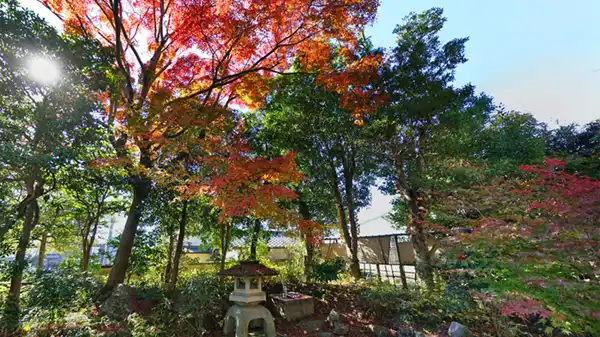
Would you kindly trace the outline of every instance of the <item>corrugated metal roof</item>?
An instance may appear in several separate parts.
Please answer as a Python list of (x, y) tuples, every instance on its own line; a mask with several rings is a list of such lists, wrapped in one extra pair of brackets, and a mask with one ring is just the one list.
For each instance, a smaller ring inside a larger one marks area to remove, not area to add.
[[(267, 246), (269, 248), (282, 248), (291, 247), (297, 245), (300, 241), (299, 237), (294, 237), (283, 235), (284, 234), (275, 233), (268, 239)], [(248, 243), (246, 238), (236, 238), (231, 243), (232, 248), (238, 248), (243, 246)]]
[(298, 244), (300, 240), (299, 239), (299, 238), (294, 237), (290, 237), (282, 235), (277, 235), (279, 236), (272, 236), (269, 240), (267, 244), (268, 248), (275, 248), (290, 247)]

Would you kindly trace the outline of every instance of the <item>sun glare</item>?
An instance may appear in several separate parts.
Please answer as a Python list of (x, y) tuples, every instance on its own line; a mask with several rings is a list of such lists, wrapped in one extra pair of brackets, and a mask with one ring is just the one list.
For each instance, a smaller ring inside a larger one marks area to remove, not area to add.
[(28, 62), (28, 67), (29, 75), (32, 79), (41, 84), (48, 85), (54, 84), (59, 80), (60, 76), (60, 69), (58, 64), (54, 61), (44, 57), (33, 57)]

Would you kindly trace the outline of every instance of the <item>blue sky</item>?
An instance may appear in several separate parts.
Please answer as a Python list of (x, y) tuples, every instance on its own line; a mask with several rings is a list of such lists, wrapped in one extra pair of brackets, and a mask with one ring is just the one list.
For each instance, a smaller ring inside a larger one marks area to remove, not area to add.
[[(421, 12), (432, 7), (442, 7), (448, 20), (441, 34), (443, 42), (458, 37), (471, 37), (466, 46), (467, 63), (458, 68), (456, 80), (459, 84), (472, 83), (479, 89), (495, 97), (497, 103), (502, 102), (510, 109), (530, 112), (538, 119), (554, 127), (557, 119), (562, 124), (577, 123), (584, 124), (600, 117), (600, 1), (513, 0), (497, 1), (471, 1), (383, 0), (378, 12), (377, 22), (367, 31), (376, 46), (392, 47), (395, 43), (394, 28), (410, 12)], [(358, 213), (360, 222), (375, 218), (389, 211), (392, 197), (383, 195), (373, 187), (372, 206)], [(361, 226), (361, 234), (367, 235), (388, 233), (394, 230), (385, 220), (378, 218)]]
[[(558, 122), (562, 124), (576, 123), (584, 124), (600, 117), (600, 1), (594, 0), (561, 1), (555, 0), (515, 0), (493, 1), (454, 0), (450, 1), (412, 0), (382, 0), (376, 23), (366, 31), (376, 46), (391, 47), (395, 44), (394, 28), (410, 11), (421, 12), (432, 7), (442, 7), (448, 20), (441, 35), (443, 41), (458, 37), (471, 37), (465, 49), (469, 61), (458, 69), (456, 79), (458, 84), (471, 83), (511, 109), (529, 112), (552, 127)], [(361, 222), (378, 217), (389, 211), (391, 198), (373, 189), (373, 202), (371, 207), (360, 212), (358, 217)], [(380, 218), (363, 225), (361, 233), (365, 235), (390, 232), (390, 224)], [(25, 6), (35, 9), (52, 23), (57, 24), (56, 18), (52, 16), (34, 0), (21, 0)]]
[(392, 47), (395, 43), (394, 28), (410, 11), (421, 12), (432, 7), (442, 7), (448, 20), (440, 36), (444, 42), (457, 37), (470, 37), (466, 47), (466, 53), (469, 61), (457, 70), (457, 83), (463, 84), (470, 82), (513, 109), (531, 112), (539, 119), (554, 124), (557, 117), (562, 124), (573, 122), (586, 123), (600, 117), (600, 1), (513, 0), (499, 1), (383, 0), (378, 12), (377, 22), (367, 30), (376, 46)]

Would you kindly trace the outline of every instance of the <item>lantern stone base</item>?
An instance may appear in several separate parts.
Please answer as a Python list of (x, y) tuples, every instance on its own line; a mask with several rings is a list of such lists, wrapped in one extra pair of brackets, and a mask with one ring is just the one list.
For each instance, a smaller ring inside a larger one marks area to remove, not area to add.
[(297, 294), (301, 297), (293, 298), (288, 298), (283, 296), (283, 294), (273, 294), (269, 296), (269, 305), (272, 310), (287, 321), (297, 320), (303, 318), (311, 316), (314, 312), (314, 301), (313, 297), (307, 295)]
[(225, 336), (228, 336), (235, 332), (236, 337), (249, 337), (249, 325), (251, 321), (259, 319), (263, 320), (264, 337), (276, 337), (276, 331), (273, 317), (267, 308), (257, 304), (255, 305), (244, 305), (234, 304), (226, 313), (224, 324), (224, 332)]

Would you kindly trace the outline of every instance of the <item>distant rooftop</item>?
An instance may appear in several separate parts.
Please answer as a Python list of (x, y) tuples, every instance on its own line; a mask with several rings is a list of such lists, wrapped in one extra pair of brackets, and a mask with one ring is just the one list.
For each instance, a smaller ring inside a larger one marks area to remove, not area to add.
[[(267, 246), (269, 248), (280, 248), (291, 247), (297, 245), (301, 240), (297, 237), (293, 237), (289, 236), (279, 233), (273, 233), (271, 237), (268, 239)], [(244, 246), (246, 243), (247, 238), (238, 238), (233, 240), (231, 244), (232, 248), (238, 248)]]

